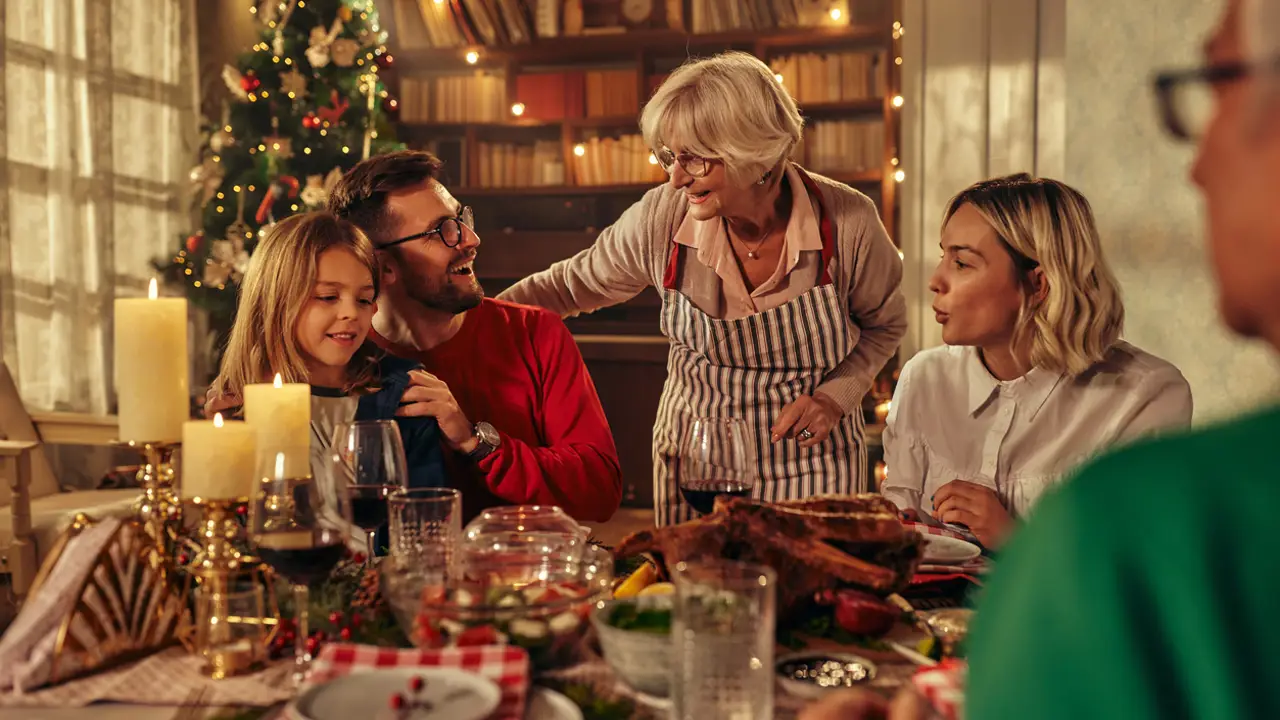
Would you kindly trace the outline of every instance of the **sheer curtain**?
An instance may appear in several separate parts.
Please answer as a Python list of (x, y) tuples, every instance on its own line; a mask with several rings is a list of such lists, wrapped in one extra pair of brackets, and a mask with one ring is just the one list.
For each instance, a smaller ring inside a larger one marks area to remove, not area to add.
[(194, 0), (4, 0), (0, 108), (0, 280), (0, 347), (26, 404), (33, 409), (107, 413), (113, 406), (111, 303), (117, 295), (142, 295), (153, 272), (151, 261), (176, 251), (179, 236), (191, 227), (186, 177), (197, 149)]

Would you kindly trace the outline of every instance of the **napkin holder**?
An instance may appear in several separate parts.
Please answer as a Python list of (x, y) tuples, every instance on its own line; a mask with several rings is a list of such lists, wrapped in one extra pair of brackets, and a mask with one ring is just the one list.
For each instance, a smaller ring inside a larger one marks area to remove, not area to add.
[[(189, 624), (188, 609), (164, 563), (156, 563), (157, 546), (143, 520), (105, 520), (94, 533), (85, 532), (101, 524), (81, 513), (55, 543), (35, 579), (23, 611), (0, 643), (0, 655), (10, 667), (1, 673), (0, 689), (9, 684), (23, 691), (112, 668), (174, 644)], [(58, 616), (41, 616), (53, 610)]]

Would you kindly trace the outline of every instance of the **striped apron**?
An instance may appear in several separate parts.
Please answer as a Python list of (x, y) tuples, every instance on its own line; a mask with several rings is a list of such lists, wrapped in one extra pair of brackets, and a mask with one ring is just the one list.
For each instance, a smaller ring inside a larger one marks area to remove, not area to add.
[(841, 297), (829, 273), (835, 234), (818, 198), (816, 202), (823, 245), (821, 278), (815, 287), (789, 303), (741, 319), (725, 320), (708, 317), (676, 289), (683, 246), (674, 243), (664, 280), (661, 332), (671, 341), (668, 373), (654, 428), (655, 516), (658, 526), (686, 521), (697, 515), (680, 496), (676, 468), (682, 440), (695, 417), (741, 418), (750, 430), (759, 476), (752, 497), (767, 501), (801, 498), (818, 494), (862, 492), (868, 488), (862, 414), (857, 408), (840, 419), (824, 442), (803, 450), (795, 438), (770, 443), (770, 429), (783, 408), (802, 395), (811, 395), (830, 372), (850, 354), (855, 341), (845, 299)]

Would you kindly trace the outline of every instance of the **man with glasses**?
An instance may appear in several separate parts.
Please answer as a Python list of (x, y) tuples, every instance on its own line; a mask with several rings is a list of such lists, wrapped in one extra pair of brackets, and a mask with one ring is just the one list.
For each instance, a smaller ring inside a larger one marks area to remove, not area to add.
[(411, 373), (413, 385), (402, 395), (400, 415), (435, 417), (466, 482), (460, 483), (468, 516), (495, 503), (558, 505), (578, 520), (607, 521), (621, 501), (621, 473), (615, 445), (597, 393), (573, 338), (559, 316), (544, 310), (486, 298), (473, 269), (481, 239), (475, 234), (473, 211), (456, 200), (439, 180), (440, 161), (427, 152), (403, 151), (367, 159), (349, 171), (332, 191), (328, 209), (362, 227), (378, 250), (382, 285), (371, 338), (391, 354), (421, 362), (427, 371)]
[[(1130, 447), (1091, 464), (1044, 501), (1001, 556), (998, 569), (981, 602), (970, 647), (968, 718), (991, 718), (1280, 718), (1280, 629), (1275, 610), (1280, 602), (1280, 570), (1274, 524), (1280, 497), (1275, 446), (1280, 435), (1280, 409), (1275, 407), (1203, 430)], [(1261, 339), (1280, 351), (1280, 125), (1280, 0), (1232, 0), (1205, 50), (1205, 67), (1162, 75), (1155, 81), (1166, 127), (1178, 139), (1196, 141), (1199, 151), (1190, 176), (1206, 199), (1210, 252), (1223, 320), (1238, 334)]]

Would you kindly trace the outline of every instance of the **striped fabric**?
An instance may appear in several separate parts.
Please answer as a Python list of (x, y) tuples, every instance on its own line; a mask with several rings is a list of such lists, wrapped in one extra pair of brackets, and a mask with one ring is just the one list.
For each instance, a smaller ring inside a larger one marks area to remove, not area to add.
[(753, 497), (767, 501), (801, 498), (817, 494), (863, 492), (868, 488), (866, 452), (860, 411), (847, 414), (823, 443), (808, 449), (799, 448), (797, 439), (786, 439), (771, 445), (769, 430), (782, 409), (798, 397), (812, 394), (826, 375), (849, 355), (857, 334), (835, 286), (829, 282), (816, 287), (790, 303), (737, 320), (717, 320), (700, 311), (681, 292), (665, 289), (660, 330), (671, 340), (668, 375), (654, 428), (655, 514), (659, 526), (683, 522), (697, 515), (680, 497), (675, 459), (680, 455), (682, 437), (696, 417), (724, 417), (744, 420), (751, 430), (759, 476)]

